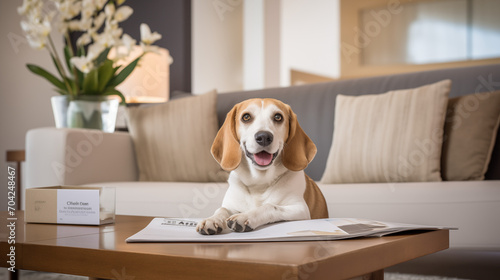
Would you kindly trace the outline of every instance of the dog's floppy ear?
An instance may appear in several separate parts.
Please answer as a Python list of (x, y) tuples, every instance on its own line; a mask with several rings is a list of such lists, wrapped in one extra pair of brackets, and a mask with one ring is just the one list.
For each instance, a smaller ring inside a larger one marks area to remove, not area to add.
[(303, 130), (298, 123), (296, 114), (292, 111), (290, 107), (287, 105), (289, 113), (289, 135), (284, 147), (283, 151), (282, 160), (283, 165), (290, 170), (295, 171), (299, 171), (305, 169), (312, 160), (316, 154), (317, 150), (316, 146)]
[(239, 166), (241, 159), (241, 152), (236, 132), (236, 116), (237, 110), (239, 105), (235, 105), (232, 109), (227, 115), (225, 120), (222, 126), (218, 132), (215, 138), (211, 148), (211, 152), (213, 156), (223, 169), (227, 171), (231, 171), (235, 169)]

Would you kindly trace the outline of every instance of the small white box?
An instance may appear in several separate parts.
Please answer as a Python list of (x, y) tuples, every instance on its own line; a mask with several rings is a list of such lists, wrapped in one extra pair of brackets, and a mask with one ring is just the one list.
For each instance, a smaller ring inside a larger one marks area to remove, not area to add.
[(68, 224), (93, 225), (97, 225), (113, 223), (115, 219), (115, 188), (110, 188), (67, 186), (54, 186), (52, 187), (31, 188), (26, 190), (26, 200), (25, 221), (31, 223), (45, 223)]

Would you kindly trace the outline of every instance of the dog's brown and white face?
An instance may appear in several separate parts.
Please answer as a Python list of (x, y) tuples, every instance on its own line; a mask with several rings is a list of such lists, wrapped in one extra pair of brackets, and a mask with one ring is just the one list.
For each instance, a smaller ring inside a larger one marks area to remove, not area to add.
[(275, 99), (250, 99), (234, 106), (227, 116), (213, 143), (211, 153), (224, 170), (231, 171), (228, 181), (229, 185), (221, 207), (210, 217), (200, 222), (197, 226), (197, 231), (203, 234), (215, 234), (221, 232), (225, 228), (229, 228), (234, 231), (250, 231), (262, 225), (278, 221), (306, 219), (310, 219), (310, 212), (304, 198), (306, 187), (306, 177), (303, 171), (316, 154), (316, 147), (298, 124), (296, 115), (289, 106)]
[(246, 157), (251, 163), (253, 167), (260, 170), (264, 170), (270, 167), (283, 149), (288, 137), (289, 125), (289, 110), (282, 104), (277, 103), (270, 100), (257, 100), (244, 106), (237, 116), (238, 120), (238, 124), (236, 129), (237, 135), (240, 140), (240, 147)]
[(212, 146), (212, 154), (224, 170), (231, 171), (239, 166), (242, 154), (251, 162), (253, 167), (260, 170), (268, 169), (279, 156), (285, 168), (295, 171), (303, 170), (316, 155), (316, 147), (298, 124), (296, 115), (288, 105), (274, 99), (250, 99), (235, 105), (228, 114), (224, 123), (217, 135)]

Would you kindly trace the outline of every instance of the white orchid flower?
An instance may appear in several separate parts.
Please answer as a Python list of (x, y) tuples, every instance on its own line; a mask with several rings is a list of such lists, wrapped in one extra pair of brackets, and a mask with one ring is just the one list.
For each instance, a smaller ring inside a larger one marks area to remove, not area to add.
[(109, 47), (111, 47), (115, 45), (115, 39), (110, 32), (104, 32), (100, 34), (96, 34), (94, 37), (94, 45), (98, 45), (103, 49)]
[(91, 34), (87, 32), (87, 33), (82, 34), (77, 40), (76, 44), (79, 46), (84, 46), (90, 43), (91, 43), (92, 39)]
[(49, 20), (47, 19), (45, 19), (38, 27), (39, 34), (40, 34), (45, 37), (49, 36), (49, 35), (51, 31), (51, 25)]
[(29, 21), (21, 21), (21, 27), (28, 35), (38, 37), (46, 37), (50, 34), (51, 30), (50, 20), (49, 22), (46, 18), (41, 23), (37, 22)]
[(101, 28), (106, 18), (106, 16), (104, 12), (100, 12), (94, 19), (94, 24), (93, 29), (97, 30)]
[(41, 3), (42, 4), (40, 0), (24, 0), (22, 6), (18, 7), (17, 12), (18, 10), (18, 14), (24, 16), (28, 14), (31, 11), (42, 8), (41, 7)]
[(43, 1), (35, 0), (33, 0), (29, 10), (27, 11), (27, 15), (25, 15), (29, 18), (38, 19), (42, 17), (43, 7)]
[(96, 8), (95, 2), (92, 0), (82, 0), (82, 8), (84, 9), (95, 10)]
[(86, 33), (90, 34), (90, 37), (91, 35), (93, 41), (95, 42), (98, 41), (100, 35), (97, 33), (95, 29), (91, 29)]
[(122, 6), (117, 9), (115, 14), (114, 15), (113, 19), (117, 21), (117, 22), (121, 22), (127, 20), (133, 12), (133, 10), (131, 7), (127, 6)]
[(30, 23), (29, 23), (26, 21), (21, 21), (20, 24), (23, 31), (29, 33), (31, 30), (32, 29)]
[(40, 50), (45, 48), (46, 46), (46, 38), (44, 37), (39, 37), (28, 35), (26, 37), (29, 44), (31, 48)]
[(115, 6), (113, 4), (109, 4), (107, 5), (106, 5), (104, 10), (107, 18), (111, 19), (113, 16), (115, 12)]
[(94, 4), (97, 10), (101, 10), (104, 6), (106, 4), (107, 0), (94, 0)]
[(93, 65), (93, 61), (103, 52), (105, 48), (101, 45), (97, 43), (94, 43), (88, 47), (87, 55), (86, 56), (78, 57), (72, 57), (70, 60), (71, 64), (78, 68), (81, 72), (86, 73), (87, 73), (91, 70)]
[(25, 0), (24, 0), (22, 6), (21, 6), (17, 8), (18, 14), (22, 16), (26, 15), (28, 11), (31, 7), (31, 2), (33, 1)]
[(127, 34), (124, 34), (122, 37), (120, 43), (119, 41), (117, 45), (115, 45), (113, 54), (111, 59), (115, 61), (117, 61), (125, 58), (128, 57), (133, 50), (136, 46), (136, 40)]
[(50, 13), (45, 15), (42, 14), (43, 3), (39, 0), (24, 0), (22, 6), (18, 8), (18, 12), (22, 15), (26, 15), (26, 20), (22, 20), (20, 23), (23, 30), (26, 34), (27, 41), (32, 48), (37, 49), (42, 49), (46, 47), (47, 42), (47, 38), (51, 32)]
[(77, 1), (57, 1), (59, 2), (55, 2), (56, 7), (59, 12), (60, 16), (63, 20), (69, 20), (81, 13), (82, 7), (81, 3)]
[(98, 43), (94, 43), (88, 47), (87, 55), (86, 58), (88, 62), (95, 60), (101, 53), (105, 48), (104, 46)]
[(90, 20), (90, 21), (92, 20), (92, 16), (94, 12), (94, 10), (92, 9), (83, 9), (81, 15), (81, 20), (84, 21)]
[(78, 20), (74, 20), (67, 23), (69, 30), (75, 31), (76, 30), (81, 30), (80, 27), (80, 21)]
[(150, 45), (154, 43), (156, 41), (162, 38), (162, 37), (159, 33), (155, 32), (151, 33), (151, 31), (148, 25), (144, 23), (143, 22), (140, 26), (141, 42), (145, 44), (146, 45)]
[(88, 73), (91, 69), (90, 65), (90, 61), (88, 61), (86, 57), (73, 57), (70, 59), (70, 63), (82, 72), (84, 73)]
[(88, 30), (91, 28), (92, 24), (92, 19), (90, 18), (87, 19), (83, 18), (80, 20), (75, 20), (71, 21), (68, 23), (68, 27), (70, 30), (79, 31), (83, 31)]
[(94, 4), (95, 4), (97, 10), (101, 10), (108, 1), (109, 0), (94, 0)]
[(106, 25), (103, 31), (98, 37), (96, 41), (105, 47), (111, 47), (115, 45), (120, 43), (120, 37), (121, 37), (123, 33), (123, 29), (118, 27), (118, 23), (112, 21), (110, 22), (106, 22)]
[(123, 33), (123, 29), (121, 28), (116, 28), (112, 30), (111, 33), (117, 40), (118, 41), (120, 37), (121, 37)]
[(82, 11), (81, 13), (82, 19), (86, 19), (91, 18), (94, 13), (96, 9), (93, 0), (83, 0), (82, 3)]
[(32, 24), (29, 22), (25, 21), (21, 21), (20, 24), (21, 27), (24, 32), (28, 33), (28, 34), (33, 32), (34, 28), (33, 24)]
[(140, 44), (143, 51), (144, 52), (152, 52), (157, 54), (161, 54), (160, 51), (161, 48), (158, 46), (145, 44), (141, 42), (141, 44)]
[(121, 39), (123, 44), (126, 47), (128, 54), (136, 44), (136, 40), (134, 39), (130, 36), (128, 34), (124, 34)]

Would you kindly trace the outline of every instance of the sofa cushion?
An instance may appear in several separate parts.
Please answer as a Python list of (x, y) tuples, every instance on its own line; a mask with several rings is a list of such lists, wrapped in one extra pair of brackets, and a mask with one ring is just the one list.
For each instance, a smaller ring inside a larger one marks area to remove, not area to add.
[(483, 180), (489, 164), (494, 146), (500, 121), (500, 91), (487, 92), (468, 95), (451, 99), (449, 101), (445, 127), (445, 134), (443, 146), (442, 165), (442, 175), (444, 180), (456, 181), (467, 180)]
[(116, 198), (116, 202), (115, 211), (117, 215), (134, 215), (158, 217), (201, 218), (210, 217), (222, 204), (223, 199), (228, 188), (228, 182), (211, 182), (207, 183), (199, 182), (102, 182), (102, 183), (87, 185), (90, 186), (108, 187), (115, 188)]
[(357, 97), (338, 95), (336, 102), (333, 141), (322, 183), (400, 182), (441, 181), (440, 163), (445, 116), (451, 80), (444, 80), (436, 83), (412, 89), (392, 91), (377, 95), (366, 95)]
[(495, 249), (500, 249), (500, 223), (484, 221), (488, 219), (497, 220), (497, 215), (500, 211), (500, 194), (499, 181), (488, 180), (490, 181), (461, 181), (419, 182), (376, 183), (342, 184), (318, 184), (327, 202), (330, 218), (345, 217), (362, 217), (366, 219), (406, 223), (435, 225), (456, 227), (460, 229), (450, 231), (450, 245), (454, 247), (469, 247)]
[(203, 95), (184, 98), (158, 105), (146, 107), (136, 107), (128, 108), (127, 115), (129, 130), (133, 140), (139, 172), (139, 180), (144, 181), (208, 182), (219, 181), (224, 181), (227, 177), (210, 153), (210, 149), (218, 129), (218, 124), (216, 112), (216, 104), (217, 94), (215, 90)]

